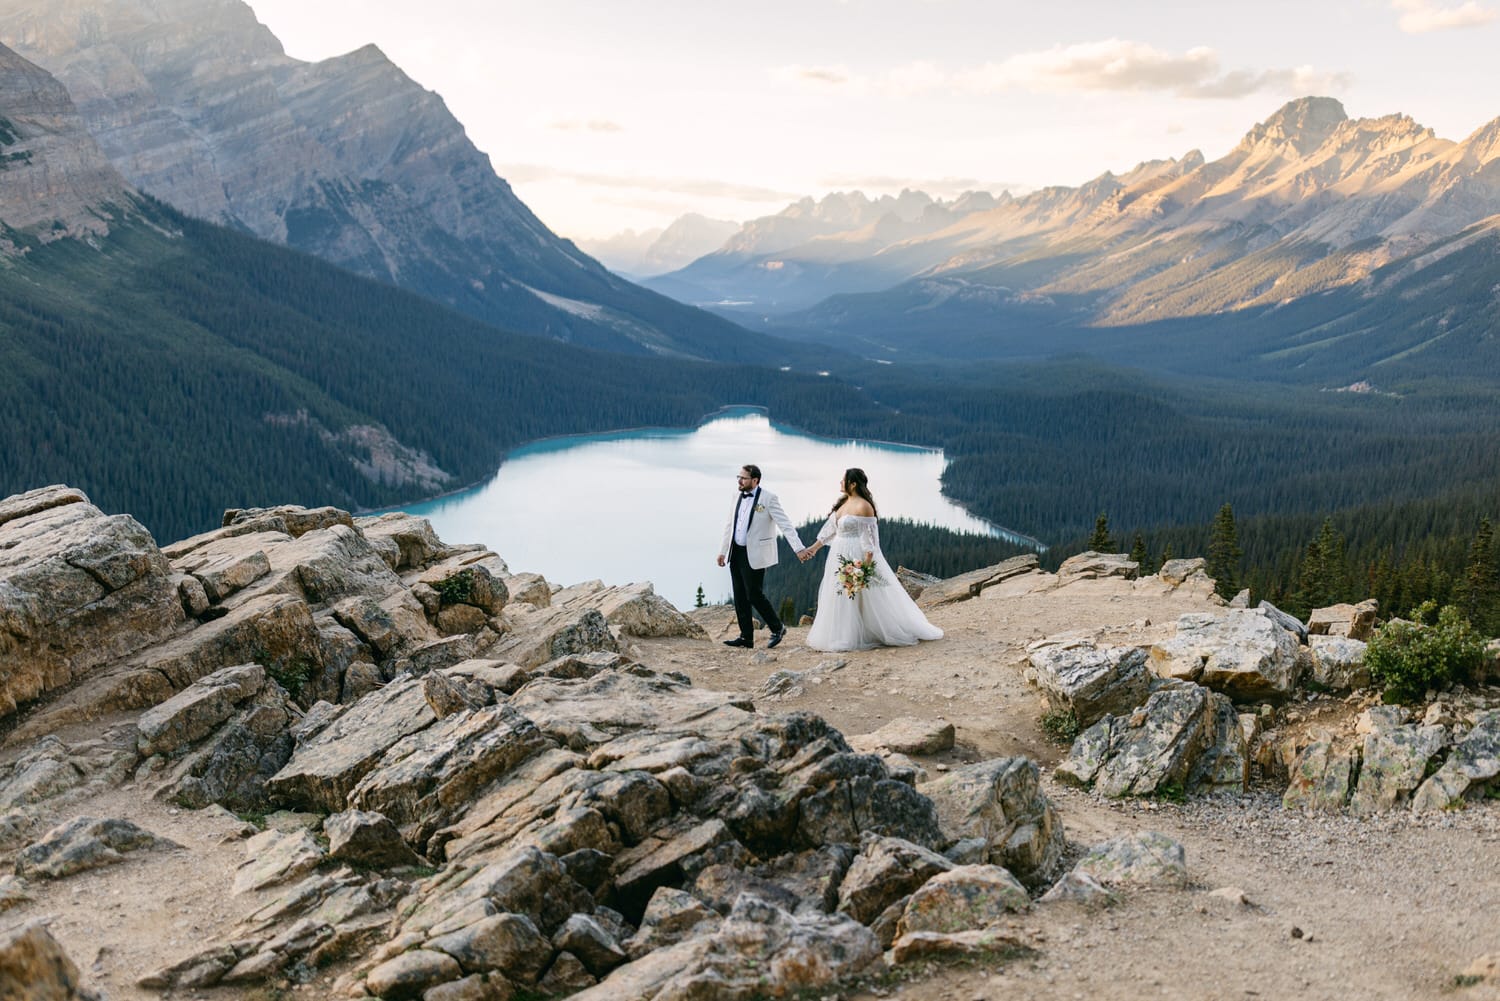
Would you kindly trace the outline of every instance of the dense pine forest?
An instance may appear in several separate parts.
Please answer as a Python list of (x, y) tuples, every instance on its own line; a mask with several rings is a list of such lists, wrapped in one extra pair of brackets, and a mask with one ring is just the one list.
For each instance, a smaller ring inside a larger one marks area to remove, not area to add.
[[(1390, 614), (1471, 594), (1470, 554), (1484, 519), (1500, 520), (1500, 388), (1481, 367), (1428, 361), (1404, 375), (1397, 365), (1377, 391), (1349, 392), (1281, 382), (1176, 377), (1075, 357), (1048, 358), (1044, 334), (1030, 363), (874, 364), (849, 356), (826, 361), (826, 374), (794, 371), (795, 352), (755, 367), (624, 356), (503, 332), (409, 294), (145, 201), (99, 242), (17, 240), (26, 251), (0, 265), (0, 496), (57, 481), (77, 485), (108, 511), (130, 511), (165, 541), (212, 527), (225, 507), (290, 502), (364, 508), (410, 501), (484, 479), (516, 445), (553, 435), (644, 426), (691, 426), (724, 404), (759, 404), (780, 422), (816, 433), (938, 446), (950, 457), (943, 490), (978, 515), (1047, 543), (1052, 564), (1084, 547), (1101, 511), (1119, 529), (1122, 552), (1139, 536), (1149, 557), (1205, 554), (1215, 513), (1229, 504), (1239, 529), (1235, 581), (1297, 613), (1329, 600), (1375, 596)], [(885, 536), (891, 561), (936, 574), (956, 573), (1015, 554), (1015, 546), (892, 524)], [(799, 611), (813, 604), (817, 571), (796, 567), (779, 573)], [(402, 461), (383, 463), (361, 428), (383, 428)]]

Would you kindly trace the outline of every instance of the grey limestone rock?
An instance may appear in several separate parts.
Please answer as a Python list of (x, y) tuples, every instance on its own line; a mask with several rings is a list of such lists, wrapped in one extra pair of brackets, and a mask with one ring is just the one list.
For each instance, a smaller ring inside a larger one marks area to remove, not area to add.
[(934, 803), (944, 834), (953, 839), (978, 839), (983, 843), (982, 861), (1003, 866), (1029, 887), (1044, 884), (1061, 859), (1066, 843), (1062, 821), (1041, 788), (1039, 768), (1026, 757), (1002, 758), (965, 766), (917, 788)]
[(951, 933), (984, 929), (1007, 915), (1029, 909), (1030, 899), (1025, 888), (1003, 867), (988, 864), (958, 867), (934, 876), (913, 893), (905, 906), (897, 931), (898, 936), (918, 931)]
[(1037, 555), (1028, 553), (1002, 562), (995, 565), (929, 584), (923, 590), (916, 603), (925, 610), (976, 597), (984, 590), (1017, 576), (1035, 571), (1040, 565)]
[(838, 910), (849, 915), (862, 924), (869, 924), (889, 905), (915, 891), (934, 875), (954, 869), (953, 864), (944, 857), (919, 845), (897, 838), (872, 836), (865, 841), (860, 852), (851, 865), (840, 888)]
[(1087, 875), (1105, 887), (1116, 888), (1163, 887), (1180, 888), (1186, 885), (1189, 878), (1183, 846), (1168, 836), (1155, 832), (1138, 832), (1117, 837), (1091, 848), (1074, 867), (1073, 873)]
[(1495, 790), (1500, 779), (1500, 710), (1491, 710), (1480, 715), (1471, 729), (1451, 752), (1441, 767), (1419, 787), (1412, 800), (1412, 809), (1419, 811), (1451, 809)]
[(1099, 553), (1091, 550), (1071, 557), (1062, 563), (1056, 576), (1059, 587), (1077, 580), (1099, 579), (1112, 577), (1127, 580), (1135, 580), (1139, 572), (1139, 564), (1131, 560), (1123, 553), (1113, 554)]
[(201, 678), (171, 698), (147, 711), (138, 720), (138, 749), (143, 756), (172, 752), (205, 736), (233, 715), (238, 705), (261, 691), (266, 682), (265, 669), (258, 664), (246, 664), (221, 669)]
[[(185, 618), (170, 566), (148, 531), (128, 515), (106, 516), (77, 491), (62, 487), (50, 487), (0, 500), (0, 722), (15, 713), (17, 706), (90, 677), (96, 668), (170, 637)], [(37, 737), (51, 728), (39, 727)]]
[(1142, 647), (1097, 647), (1091, 638), (1075, 634), (1064, 634), (1035, 642), (1028, 647), (1028, 657), (1031, 667), (1030, 675), (1055, 708), (1071, 710), (1084, 727), (1091, 725), (1104, 715), (1126, 713), (1145, 702), (1150, 692), (1151, 674), (1146, 668), (1148, 652)]
[(1427, 774), (1429, 763), (1446, 743), (1447, 733), (1445, 727), (1407, 725), (1379, 730), (1366, 734), (1362, 751), (1362, 762), (1356, 786), (1349, 802), (1350, 812), (1361, 815), (1386, 811), (1407, 803)]
[[(1209, 790), (1236, 787), (1222, 763), (1245, 760), (1244, 734), (1226, 697), (1187, 682), (1172, 682), (1159, 687), (1143, 707), (1124, 717), (1105, 717), (1076, 739), (1066, 759), (1057, 767), (1057, 778), (1090, 787), (1108, 796), (1146, 796), (1167, 792), (1191, 792), (1207, 782)], [(1231, 716), (1235, 725), (1225, 725)]]
[(181, 848), (177, 844), (157, 836), (126, 820), (78, 817), (51, 830), (39, 841), (23, 849), (16, 857), (15, 870), (17, 875), (31, 878), (60, 879), (78, 872), (122, 862), (125, 853), (141, 850), (161, 850)]
[(390, 819), (379, 813), (356, 810), (348, 810), (329, 816), (324, 822), (324, 830), (328, 838), (330, 858), (367, 867), (388, 867), (420, 864), (422, 860), (401, 838), (400, 833)]

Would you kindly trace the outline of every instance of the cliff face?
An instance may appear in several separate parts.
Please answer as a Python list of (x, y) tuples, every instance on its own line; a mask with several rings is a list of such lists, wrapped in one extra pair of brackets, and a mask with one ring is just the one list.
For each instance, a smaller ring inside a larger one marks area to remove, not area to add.
[(106, 230), (110, 205), (123, 205), (128, 199), (127, 186), (86, 131), (66, 90), (56, 79), (4, 46), (0, 46), (0, 224), (9, 229), (29, 233), (46, 240), (69, 234), (99, 234)]
[(0, 0), (0, 40), (55, 74), (72, 95), (87, 128), (130, 184), (189, 213), (315, 254), (342, 267), (411, 289), (503, 327), (614, 349), (719, 357), (732, 327), (630, 285), (548, 230), (513, 193), (436, 94), (421, 88), (372, 45), (316, 64), (294, 60), (240, 0)]

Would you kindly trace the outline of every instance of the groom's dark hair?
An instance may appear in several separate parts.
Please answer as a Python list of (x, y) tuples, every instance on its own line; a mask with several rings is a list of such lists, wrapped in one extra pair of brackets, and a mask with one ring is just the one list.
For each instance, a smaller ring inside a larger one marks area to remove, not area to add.
[(742, 468), (749, 476), (752, 479), (758, 480), (762, 478), (761, 468), (753, 464), (745, 464)]

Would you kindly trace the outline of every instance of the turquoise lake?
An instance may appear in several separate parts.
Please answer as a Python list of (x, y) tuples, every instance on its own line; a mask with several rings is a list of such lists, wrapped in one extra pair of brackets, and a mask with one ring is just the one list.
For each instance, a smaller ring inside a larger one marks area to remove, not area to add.
[[(511, 452), (490, 481), (469, 490), (401, 509), (428, 518), (445, 543), (482, 543), (501, 556), (514, 572), (533, 571), (562, 586), (598, 578), (610, 585), (646, 581), (678, 608), (690, 608), (700, 584), (710, 602), (729, 599), (728, 571), (715, 565), (718, 546), (736, 496), (735, 474), (743, 463), (758, 463), (764, 474), (762, 486), (777, 492), (794, 524), (826, 516), (846, 467), (864, 468), (883, 517), (904, 519), (975, 533), (1017, 537), (968, 513), (940, 493), (940, 478), (947, 461), (940, 450), (865, 441), (821, 438), (775, 424), (763, 411), (743, 408), (721, 411), (693, 429), (647, 429), (543, 440)], [(795, 558), (784, 544), (781, 561)]]

